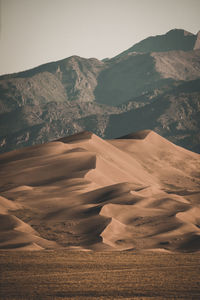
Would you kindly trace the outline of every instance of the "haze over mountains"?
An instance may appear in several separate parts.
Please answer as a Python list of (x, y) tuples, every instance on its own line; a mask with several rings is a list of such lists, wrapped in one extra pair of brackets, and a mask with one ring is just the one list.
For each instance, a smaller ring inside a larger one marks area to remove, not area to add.
[(104, 138), (114, 138), (137, 130), (151, 129), (175, 143), (193, 151), (200, 152), (200, 136), (199, 131), (200, 125), (200, 32), (196, 35), (176, 28), (161, 36), (149, 37), (113, 58), (100, 61), (94, 58), (89, 59), (73, 56), (57, 62), (52, 62), (24, 72), (0, 76), (0, 151), (4, 152), (26, 146), (42, 143), (85, 130), (89, 130)]
[(152, 131), (145, 130), (116, 139), (106, 141), (89, 132), (84, 132), (42, 145), (38, 145), (5, 153), (0, 155), (0, 249), (19, 250), (34, 250), (63, 248), (89, 250), (130, 250), (141, 251), (145, 250), (162, 251), (194, 252), (200, 250), (200, 206), (199, 202), (200, 192), (200, 181), (199, 177), (200, 163), (200, 155), (189, 151), (173, 144)]

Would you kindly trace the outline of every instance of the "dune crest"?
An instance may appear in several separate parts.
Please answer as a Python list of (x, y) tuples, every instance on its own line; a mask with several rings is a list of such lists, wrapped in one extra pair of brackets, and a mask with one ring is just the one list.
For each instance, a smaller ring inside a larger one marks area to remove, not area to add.
[(117, 139), (137, 139), (142, 140), (146, 138), (149, 134), (153, 132), (152, 130), (142, 130), (144, 131), (140, 131), (126, 135), (119, 138)]
[(97, 251), (106, 250), (110, 251), (121, 250), (181, 251), (190, 252), (200, 250), (200, 220), (199, 216), (200, 208), (200, 155), (193, 153), (175, 145), (150, 130), (146, 130), (128, 135), (118, 139), (106, 141), (90, 132), (84, 132), (52, 142), (6, 153), (0, 155), (0, 189), (1, 193), (0, 202), (1, 223), (0, 230), (0, 249), (31, 250), (52, 249), (62, 247), (72, 249), (93, 250)]

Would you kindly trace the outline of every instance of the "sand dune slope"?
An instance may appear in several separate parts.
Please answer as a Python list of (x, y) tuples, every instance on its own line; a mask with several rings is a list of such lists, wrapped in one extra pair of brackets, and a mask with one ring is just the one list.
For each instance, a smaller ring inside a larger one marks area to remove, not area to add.
[(129, 249), (142, 250), (191, 251), (200, 251), (200, 245), (200, 156), (184, 149), (176, 146), (153, 132), (148, 130), (126, 136), (116, 140), (106, 141), (89, 132), (84, 132), (46, 144), (14, 151), (0, 155), (0, 245), (0, 249), (32, 249), (36, 250), (63, 247), (78, 249), (107, 250), (125, 250)]

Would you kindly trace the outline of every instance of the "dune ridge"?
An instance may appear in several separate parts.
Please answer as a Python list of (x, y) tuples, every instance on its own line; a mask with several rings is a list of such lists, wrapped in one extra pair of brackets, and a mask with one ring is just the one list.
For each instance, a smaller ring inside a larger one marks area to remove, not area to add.
[(131, 250), (140, 251), (148, 250), (157, 251), (180, 251), (191, 252), (200, 250), (200, 155), (184, 149), (173, 144), (152, 131), (146, 130), (112, 140), (103, 140), (91, 132), (84, 132), (42, 145), (38, 145), (5, 153), (0, 156), (0, 249), (21, 250), (35, 250), (60, 248), (90, 250), (101, 251)]

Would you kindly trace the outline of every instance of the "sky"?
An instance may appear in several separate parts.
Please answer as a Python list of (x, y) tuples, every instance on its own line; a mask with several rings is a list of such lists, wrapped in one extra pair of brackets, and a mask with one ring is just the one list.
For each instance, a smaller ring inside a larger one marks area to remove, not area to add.
[(101, 59), (109, 57), (110, 58), (120, 53), (146, 37), (165, 33), (170, 30), (176, 28), (181, 28), (196, 34), (200, 29), (200, 0), (0, 0), (0, 74), (4, 74), (22, 71), (48, 62), (55, 61), (74, 55), (76, 55), (87, 58), (94, 57)]

